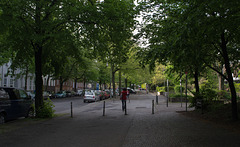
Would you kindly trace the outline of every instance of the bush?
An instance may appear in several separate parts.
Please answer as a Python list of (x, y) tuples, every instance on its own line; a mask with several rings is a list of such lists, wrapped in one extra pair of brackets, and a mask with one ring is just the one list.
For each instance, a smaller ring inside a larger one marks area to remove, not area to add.
[(54, 106), (52, 101), (48, 98), (46, 101), (45, 100), (43, 106), (39, 109), (37, 114), (39, 115), (36, 117), (41, 118), (52, 118), (54, 115), (55, 110), (52, 109), (56, 106)]
[(218, 99), (231, 99), (231, 97), (230, 93), (229, 93), (224, 90), (221, 90), (217, 92), (217, 95)]
[(235, 86), (236, 92), (240, 92), (240, 83), (236, 83), (234, 84)]
[[(174, 88), (175, 93), (181, 93), (181, 86), (180, 85), (176, 85)], [(184, 87), (182, 85), (182, 92), (184, 92)]]
[[(181, 94), (178, 94), (170, 93), (169, 97), (172, 98), (181, 98)], [(187, 95), (188, 98), (192, 98), (192, 96), (191, 95)], [(183, 93), (182, 96), (184, 98), (187, 96)]]
[(155, 89), (159, 92), (166, 92), (166, 88), (164, 87), (158, 87)]
[(217, 92), (214, 90), (210, 89), (206, 88), (208, 89), (202, 89), (200, 93), (204, 100), (208, 101), (217, 100)]

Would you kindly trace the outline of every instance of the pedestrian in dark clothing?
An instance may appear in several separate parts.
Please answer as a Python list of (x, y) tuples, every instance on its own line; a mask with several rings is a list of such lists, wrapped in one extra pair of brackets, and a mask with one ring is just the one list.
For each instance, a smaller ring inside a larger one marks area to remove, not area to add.
[(122, 99), (122, 110), (124, 111), (126, 107), (127, 94), (127, 90), (125, 87), (121, 93), (120, 98), (121, 101)]

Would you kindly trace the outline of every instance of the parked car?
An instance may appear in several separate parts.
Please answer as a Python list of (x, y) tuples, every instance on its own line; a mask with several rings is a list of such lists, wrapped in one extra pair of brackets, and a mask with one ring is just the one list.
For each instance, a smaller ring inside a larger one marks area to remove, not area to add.
[(105, 92), (104, 91), (100, 91), (99, 94), (99, 96), (100, 100), (104, 100), (105, 98)]
[(78, 96), (82, 96), (83, 94), (83, 90), (77, 90), (77, 94)]
[(95, 91), (95, 96), (97, 101), (99, 101), (103, 99), (102, 96), (103, 98), (103, 96), (101, 91)]
[(10, 87), (0, 87), (0, 124), (4, 123), (8, 120), (15, 119), (19, 117), (30, 117), (34, 116), (33, 100), (32, 100), (30, 96), (28, 96), (26, 92), (24, 90)]
[(105, 99), (111, 98), (110, 97), (110, 91), (105, 91), (104, 93)]
[(136, 94), (136, 91), (130, 88), (127, 88), (127, 90), (128, 90), (130, 94)]
[(71, 95), (73, 96), (77, 96), (77, 93), (75, 91), (71, 91)]
[(73, 96), (71, 91), (66, 91), (66, 97), (72, 97)]
[(85, 94), (83, 99), (84, 103), (87, 102), (93, 102), (97, 101), (96, 97), (94, 92), (89, 91), (85, 91)]
[(54, 98), (62, 98), (66, 97), (66, 94), (63, 90), (62, 92), (58, 92), (53, 95)]
[(35, 100), (35, 94), (31, 92), (27, 92), (27, 94), (30, 98), (31, 97), (32, 100)]
[(43, 97), (44, 99), (48, 99), (48, 98), (52, 97), (52, 93), (51, 95), (50, 92), (46, 91), (43, 91)]

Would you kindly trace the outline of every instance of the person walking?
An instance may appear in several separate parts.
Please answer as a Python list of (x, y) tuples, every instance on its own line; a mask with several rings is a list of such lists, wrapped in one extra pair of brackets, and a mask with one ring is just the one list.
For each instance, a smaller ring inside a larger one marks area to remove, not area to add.
[(120, 100), (122, 100), (122, 110), (124, 111), (126, 108), (127, 92), (127, 89), (125, 88), (123, 88), (123, 92), (122, 90), (120, 97)]
[(129, 101), (130, 104), (130, 96), (129, 98), (130, 94), (130, 89), (127, 89), (127, 98)]

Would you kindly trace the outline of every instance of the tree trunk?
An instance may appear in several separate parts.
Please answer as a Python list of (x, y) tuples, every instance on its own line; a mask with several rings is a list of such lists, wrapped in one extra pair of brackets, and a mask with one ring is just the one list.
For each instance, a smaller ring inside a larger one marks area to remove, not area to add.
[(45, 90), (46, 91), (48, 91), (48, 85), (50, 77), (48, 75), (47, 80)]
[(64, 83), (61, 75), (60, 77), (60, 91), (64, 90), (63, 89), (63, 83)]
[(77, 78), (75, 78), (74, 81), (74, 91), (77, 92)]
[(42, 63), (41, 59), (42, 61), (41, 55), (42, 57), (42, 47), (38, 45), (37, 49), (38, 48), (35, 52), (35, 74), (36, 78), (35, 82), (36, 88), (35, 105), (36, 109), (36, 118), (37, 116), (38, 118), (40, 109), (43, 105), (43, 88), (42, 71)]
[(85, 93), (85, 91), (86, 87), (85, 89), (86, 82), (85, 75), (83, 78), (83, 88)]
[(103, 90), (102, 87), (102, 81), (100, 79), (99, 84), (99, 89), (102, 90)]
[(197, 95), (198, 95), (200, 91), (199, 88), (199, 79), (198, 81), (199, 73), (197, 67), (195, 70), (194, 77), (195, 81), (194, 82)]
[(125, 88), (127, 88), (127, 78), (125, 78)]
[(238, 120), (238, 116), (237, 99), (236, 90), (235, 88), (231, 70), (230, 63), (227, 50), (227, 43), (225, 39), (224, 33), (222, 33), (221, 38), (221, 47), (223, 55), (225, 66), (227, 74), (229, 85), (231, 93), (232, 99), (231, 97), (232, 107), (232, 117), (234, 121)]
[(28, 69), (28, 65), (26, 68), (25, 81), (25, 87), (24, 88), (26, 92), (27, 90), (27, 86), (28, 78), (28, 74), (29, 70)]
[[(35, 44), (33, 44), (35, 57), (35, 74), (36, 78), (35, 82), (36, 88), (35, 103), (36, 113), (36, 117), (38, 117), (41, 110), (40, 109), (43, 105), (43, 87), (42, 70), (42, 52), (43, 48), (41, 40), (37, 40)], [(41, 7), (39, 1), (37, 1), (36, 4), (36, 15), (35, 19), (36, 29), (36, 33), (39, 39), (40, 38), (42, 37), (41, 22), (41, 18), (40, 20), (41, 14)]]
[(121, 70), (119, 70), (119, 97), (121, 93)]
[(113, 97), (115, 98), (116, 95), (115, 90), (115, 77), (114, 64), (112, 64), (112, 69), (111, 67), (112, 73), (112, 83), (113, 87), (112, 85), (113, 89)]
[[(224, 78), (219, 74), (218, 73), (219, 86), (219, 90), (224, 90)], [(221, 69), (221, 73), (223, 73), (223, 65), (220, 66)]]

